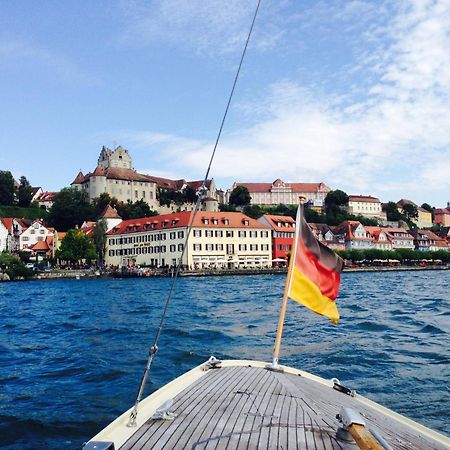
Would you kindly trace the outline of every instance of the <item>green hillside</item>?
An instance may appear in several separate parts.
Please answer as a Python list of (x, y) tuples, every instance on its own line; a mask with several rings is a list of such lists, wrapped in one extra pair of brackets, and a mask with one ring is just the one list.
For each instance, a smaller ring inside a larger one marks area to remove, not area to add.
[(24, 208), (16, 206), (12, 206), (0, 205), (0, 217), (11, 217), (31, 219), (41, 218), (45, 219), (48, 214), (45, 210), (38, 207), (34, 207)]

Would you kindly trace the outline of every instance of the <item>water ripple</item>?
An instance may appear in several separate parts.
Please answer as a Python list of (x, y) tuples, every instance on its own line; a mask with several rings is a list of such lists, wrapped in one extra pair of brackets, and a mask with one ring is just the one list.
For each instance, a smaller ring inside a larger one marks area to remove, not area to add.
[[(0, 446), (10, 449), (61, 448), (77, 448), (118, 415), (131, 406), (144, 368), (149, 346), (156, 332), (170, 279), (123, 280), (72, 280), (48, 282), (7, 283), (1, 284), (0, 311)], [(450, 404), (450, 325), (449, 272), (420, 273), (344, 273), (339, 303), (341, 322), (337, 327), (292, 302), (288, 306), (282, 350), (282, 362), (330, 378), (335, 377), (365, 395), (393, 409), (442, 432), (448, 432)], [(282, 276), (248, 276), (179, 280), (147, 388), (146, 395), (206, 359), (212, 354), (218, 357), (270, 360), (284, 280)]]

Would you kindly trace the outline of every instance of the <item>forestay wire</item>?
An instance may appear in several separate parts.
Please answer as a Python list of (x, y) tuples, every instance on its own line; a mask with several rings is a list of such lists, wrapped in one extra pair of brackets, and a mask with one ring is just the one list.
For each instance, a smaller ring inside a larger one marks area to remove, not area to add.
[(244, 59), (260, 6), (261, 0), (258, 0), (252, 21), (234, 80), (216, 139), (211, 156), (193, 212), (190, 219), (182, 252), (177, 265), (164, 306), (159, 325), (154, 340), (153, 344), (150, 348), (149, 355), (144, 373), (140, 385), (134, 407), (130, 415), (128, 426), (132, 427), (136, 425), (136, 420), (138, 412), (138, 407), (142, 397), (147, 379), (152, 365), (153, 360), (158, 349), (158, 344), (172, 296), (176, 286), (178, 276), (183, 262), (183, 258), (185, 253), (193, 224), (200, 207), (201, 202), (207, 190), (206, 186), (210, 171), (216, 152), (221, 135), (238, 79)]

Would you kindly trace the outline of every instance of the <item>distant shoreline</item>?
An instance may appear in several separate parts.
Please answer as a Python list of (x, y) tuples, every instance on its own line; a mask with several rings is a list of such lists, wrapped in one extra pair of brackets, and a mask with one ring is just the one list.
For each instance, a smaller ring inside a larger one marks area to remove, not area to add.
[[(89, 269), (85, 270), (64, 270), (57, 272), (47, 272), (39, 273), (31, 277), (27, 280), (13, 280), (16, 281), (24, 281), (74, 279), (94, 279), (117, 278), (137, 278), (172, 277), (174, 272), (164, 273), (159, 273), (148, 275), (130, 272), (115, 272), (101, 273)], [(179, 277), (200, 277), (223, 276), (265, 275), (282, 275), (287, 273), (287, 268), (273, 268), (269, 269), (256, 269), (216, 270), (186, 271), (180, 272)], [(381, 266), (373, 266), (344, 268), (343, 273), (366, 272), (385, 272), (408, 271), (445, 270), (450, 270), (450, 265), (410, 266), (400, 266), (391, 267)]]

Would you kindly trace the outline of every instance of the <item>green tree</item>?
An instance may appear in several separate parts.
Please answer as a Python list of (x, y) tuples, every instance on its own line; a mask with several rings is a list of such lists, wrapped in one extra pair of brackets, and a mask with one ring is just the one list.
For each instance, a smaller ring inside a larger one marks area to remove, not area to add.
[(234, 205), (226, 204), (221, 203), (220, 205), (219, 203), (219, 211), (224, 212), (236, 212), (236, 208)]
[(99, 267), (103, 267), (104, 263), (106, 248), (106, 243), (107, 223), (105, 219), (102, 219), (97, 222), (93, 232), (93, 238), (97, 254), (97, 264)]
[(94, 218), (98, 219), (107, 206), (109, 205), (114, 206), (112, 205), (117, 205), (118, 201), (116, 198), (110, 196), (108, 193), (104, 192), (105, 193), (101, 193), (99, 197), (94, 198), (91, 202), (92, 211)]
[(398, 207), (396, 203), (392, 201), (389, 201), (386, 205), (384, 209), (384, 212), (385, 210), (387, 216), (387, 220), (390, 221), (396, 222), (401, 220), (405, 220), (405, 216), (398, 210)]
[(410, 203), (405, 203), (402, 208), (402, 212), (406, 218), (407, 220), (412, 221), (417, 218), (418, 218), (418, 210), (416, 206)]
[(150, 207), (143, 199), (137, 201), (130, 205), (130, 218), (137, 218), (148, 217), (156, 215), (158, 213), (150, 209)]
[(333, 190), (327, 193), (324, 203), (325, 203), (325, 208), (327, 212), (336, 210), (337, 208), (341, 208), (348, 204), (349, 197), (344, 191), (337, 189), (338, 190)]
[(57, 259), (74, 263), (78, 263), (83, 260), (91, 261), (97, 257), (94, 241), (79, 229), (70, 229), (62, 240), (60, 248), (57, 251), (55, 255)]
[(79, 190), (76, 188), (64, 188), (54, 196), (53, 204), (49, 212), (48, 221), (49, 225), (54, 227), (59, 231), (65, 231), (80, 225), (85, 221), (93, 218), (92, 206), (87, 202), (87, 193), (83, 190)]
[(308, 207), (306, 207), (305, 209), (304, 207), (305, 220), (309, 223), (324, 223), (325, 219), (324, 216), (320, 214), (316, 211)]
[(8, 274), (11, 280), (13, 280), (19, 277), (22, 277), (26, 279), (32, 276), (33, 272), (24, 265), (22, 261), (17, 257), (6, 252), (2, 252), (0, 255), (0, 267), (4, 272)]
[(243, 213), (250, 217), (254, 219), (257, 219), (261, 217), (264, 213), (261, 209), (259, 205), (246, 205), (243, 210)]
[(232, 191), (230, 195), (229, 202), (231, 204), (235, 206), (244, 206), (250, 204), (251, 198), (250, 194), (248, 190), (245, 186), (236, 186)]
[(32, 188), (30, 184), (25, 176), (21, 176), (20, 179), (18, 191), (17, 196), (18, 194), (18, 206), (23, 207), (29, 207), (30, 205), (33, 194), (32, 193)]
[(14, 204), (15, 198), (15, 186), (14, 179), (10, 171), (0, 171), (0, 205), (4, 205), (11, 206)]
[(196, 203), (198, 198), (198, 196), (195, 190), (192, 186), (188, 185), (183, 189), (183, 195), (185, 199), (186, 202), (191, 203)]

